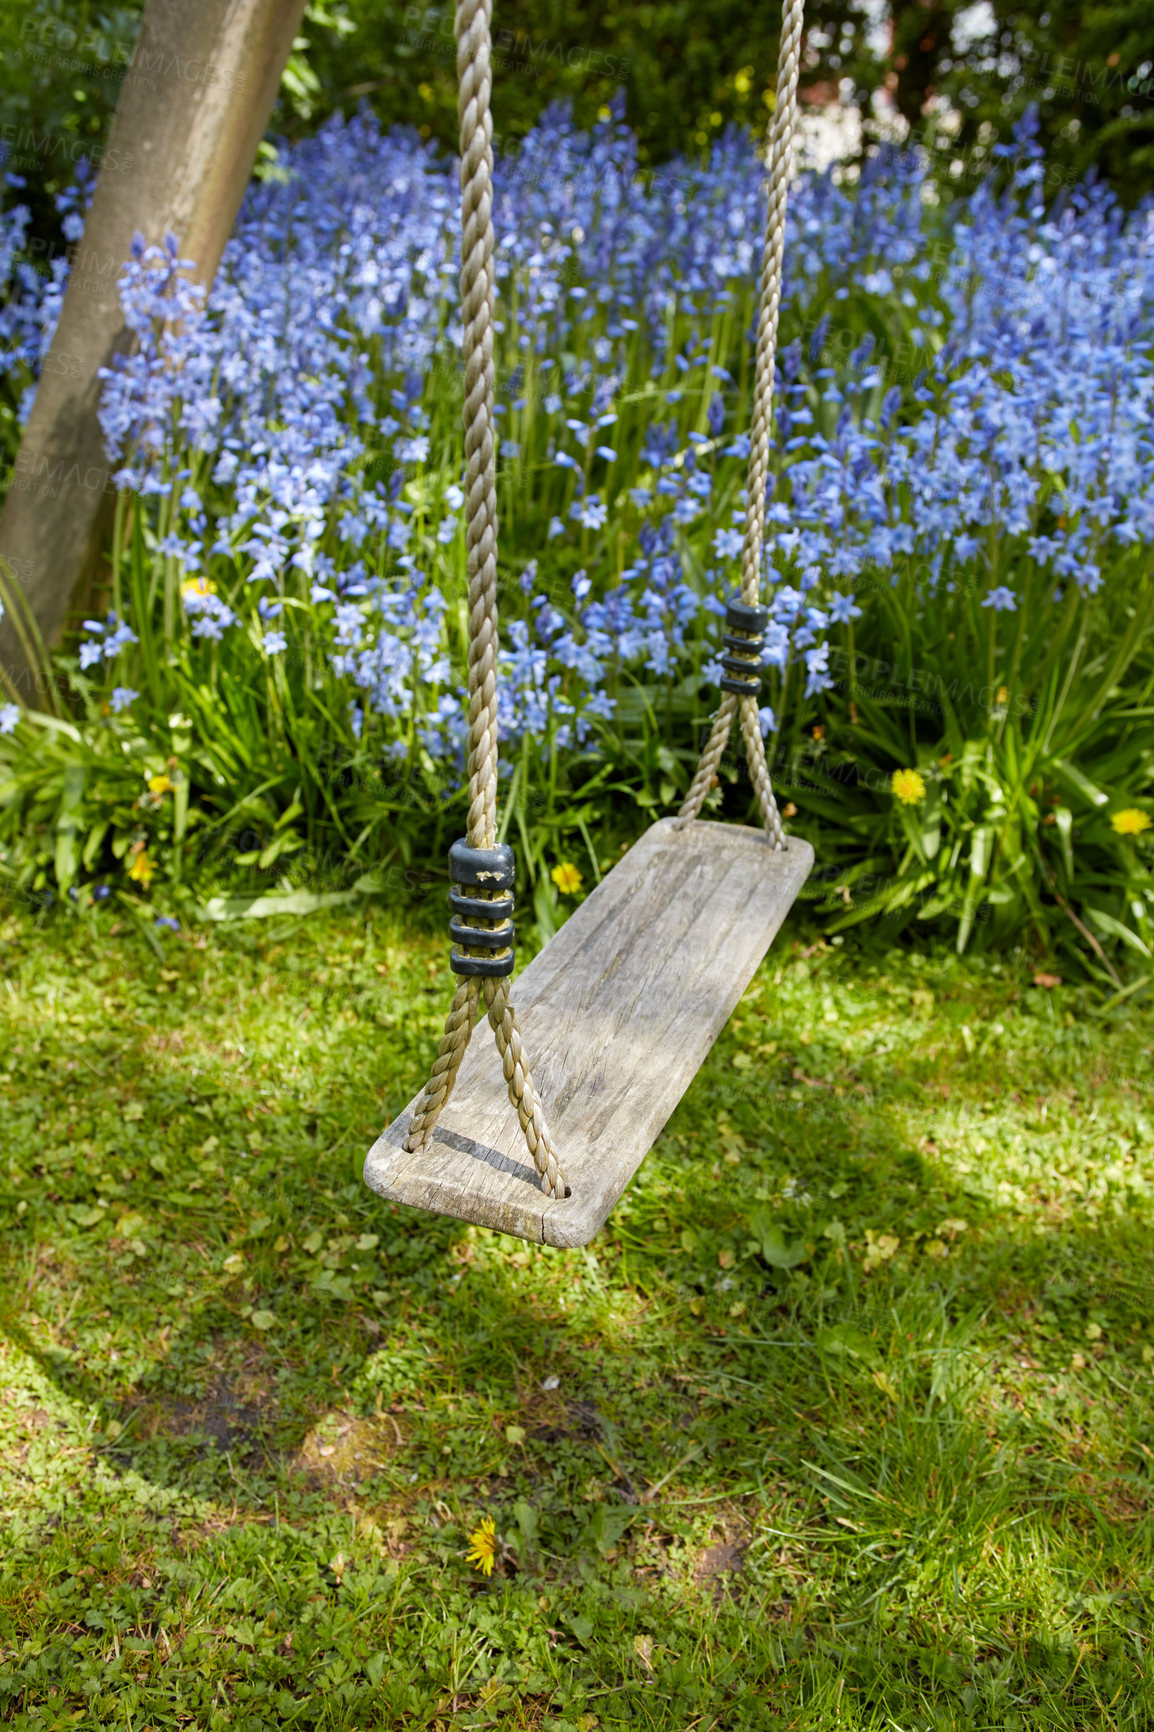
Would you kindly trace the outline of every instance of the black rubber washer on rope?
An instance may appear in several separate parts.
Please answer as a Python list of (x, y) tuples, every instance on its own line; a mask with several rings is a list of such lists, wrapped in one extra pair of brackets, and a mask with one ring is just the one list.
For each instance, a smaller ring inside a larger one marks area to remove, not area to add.
[[(450, 953), (450, 966), (455, 974), (468, 977), (501, 978), (512, 974), (515, 964), (512, 921), (515, 868), (513, 849), (505, 843), (486, 849), (473, 848), (463, 838), (452, 845), (449, 852), (450, 904), (455, 910), (449, 929), (453, 947)], [(489, 892), (505, 891), (511, 894), (492, 898), (464, 896), (458, 886)], [(468, 925), (475, 921), (502, 921), (500, 927)]]
[(470, 925), (454, 914), (449, 925), (450, 938), (455, 944), (470, 948), (494, 951), (512, 947), (514, 940), (514, 930), (511, 922), (506, 922), (501, 926), (492, 928)]
[(454, 911), (469, 918), (481, 918), (488, 921), (508, 920), (512, 918), (515, 906), (515, 899), (511, 894), (490, 899), (480, 896), (471, 896), (452, 886), (448, 896), (449, 904)]
[(768, 609), (759, 605), (749, 605), (735, 595), (727, 598), (725, 618), (727, 630), (723, 638), (724, 647), (732, 653), (721, 656), (721, 665), (726, 671), (719, 683), (721, 690), (742, 697), (757, 696), (760, 690), (761, 657), (764, 646), (764, 635), (769, 619)]
[(723, 645), (732, 652), (758, 663), (764, 646), (763, 636), (749, 637), (734, 633), (725, 633), (722, 640)]
[(722, 690), (732, 692), (740, 696), (757, 696), (760, 690), (760, 666), (731, 656), (721, 657), (722, 666), (727, 670), (719, 682)]
[(450, 967), (455, 974), (466, 977), (499, 978), (511, 975), (514, 969), (515, 959), (512, 949), (503, 955), (465, 955), (454, 947), (450, 953)]
[(729, 672), (738, 676), (745, 675), (751, 678), (756, 685), (760, 680), (760, 661), (727, 654), (720, 658), (722, 666)]
[(462, 839), (453, 843), (449, 851), (449, 877), (453, 884), (477, 887), (488, 890), (513, 890), (515, 878), (513, 849), (507, 844), (497, 844), (487, 849), (475, 849)]
[(725, 623), (729, 629), (745, 633), (751, 637), (761, 637), (769, 624), (769, 610), (763, 606), (747, 604), (736, 595), (727, 598), (726, 606)]

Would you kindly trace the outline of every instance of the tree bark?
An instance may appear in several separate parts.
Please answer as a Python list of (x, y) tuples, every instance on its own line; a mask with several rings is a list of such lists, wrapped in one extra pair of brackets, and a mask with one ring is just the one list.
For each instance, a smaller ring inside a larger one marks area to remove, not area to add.
[[(115, 491), (98, 421), (99, 370), (129, 346), (116, 283), (138, 231), (151, 245), (175, 233), (182, 256), (195, 261), (198, 279), (210, 287), (237, 214), (303, 13), (306, 0), (149, 0), (111, 129), (85, 231), (75, 253), (59, 320), (0, 514), (0, 557), (48, 646), (58, 645), (100, 570)], [(9, 615), (0, 620), (0, 667), (22, 701), (35, 709), (40, 681)]]

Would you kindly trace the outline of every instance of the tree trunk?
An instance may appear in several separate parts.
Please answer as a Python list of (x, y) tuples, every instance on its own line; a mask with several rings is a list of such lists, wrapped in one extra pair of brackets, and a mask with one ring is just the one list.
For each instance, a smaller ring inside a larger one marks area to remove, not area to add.
[[(303, 12), (306, 0), (149, 0), (111, 129), (91, 209), (74, 259), (59, 321), (0, 514), (0, 556), (47, 645), (58, 645), (100, 568), (115, 492), (98, 420), (99, 369), (129, 346), (116, 283), (137, 232), (156, 244), (172, 231), (206, 287), (210, 286), (237, 214)], [(0, 621), (0, 667), (24, 704), (36, 709), (38, 680), (10, 615)]]

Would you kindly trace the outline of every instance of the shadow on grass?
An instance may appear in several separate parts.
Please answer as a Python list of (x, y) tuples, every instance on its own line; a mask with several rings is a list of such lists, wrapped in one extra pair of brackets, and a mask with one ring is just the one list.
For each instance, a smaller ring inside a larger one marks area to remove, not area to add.
[[(158, 1017), (68, 1073), (68, 1037), (46, 1018), (27, 1021), (49, 1065), (28, 1139), (10, 1138), (26, 1212), (10, 1225), (0, 1300), (6, 1334), (68, 1405), (71, 1424), (133, 1498), (141, 1485), (211, 1502), (237, 1578), (261, 1580), (250, 1533), (277, 1509), (286, 1534), (334, 1554), (333, 1523), (411, 1526), (409, 1538), (380, 1540), (418, 1601), (454, 1592), (512, 1618), (510, 1594), (561, 1595), (578, 1628), (573, 1657), (640, 1712), (649, 1674), (614, 1643), (658, 1638), (680, 1618), (762, 1692), (764, 1714), (806, 1709), (808, 1725), (836, 1724), (843, 1689), (861, 1726), (900, 1716), (902, 1725), (1142, 1724), (1103, 1707), (1115, 1698), (1144, 1713), (1147, 1661), (1126, 1632), (1145, 1627), (1154, 1563), (1149, 1515), (1154, 1445), (1148, 1272), (1154, 1250), (1146, 1168), (1122, 1086), (1138, 1071), (1122, 1037), (1062, 1058), (1047, 1031), (1013, 1025), (1028, 1052), (966, 1072), (943, 1010), (925, 1021), (926, 974), (898, 975), (913, 1021), (890, 990), (865, 1027), (895, 1040), (858, 1053), (813, 1032), (816, 1007), (865, 1006), (862, 982), (811, 974), (744, 1004), (630, 1190), (588, 1252), (557, 1253), (390, 1208), (354, 1183), (351, 1156), (371, 1145), (381, 1118), (364, 1079), (395, 1112), (424, 1074), (444, 1004), (419, 955), (389, 990), (424, 1016), (419, 1028), (370, 997), (303, 1043), (300, 982), (250, 971), (237, 999), (206, 986), (194, 1012)], [(503, 1537), (493, 1584), (469, 1583), (460, 1558), (470, 1526), (489, 1510)], [(1007, 1013), (986, 981), (971, 990), (943, 963), (939, 995), (982, 1030)], [(84, 1550), (117, 1497), (107, 1480), (68, 1516), (70, 1546)], [(659, 1725), (685, 1725), (689, 1697), (675, 1694)], [(1029, 1074), (1053, 1105), (1011, 1098)], [(35, 1516), (16, 1549), (31, 1563), (40, 1544)], [(794, 1271), (771, 1266), (798, 1243), (805, 1259)], [(1062, 1094), (1074, 1076), (1090, 1114)], [(243, 1026), (243, 1065), (225, 1046)], [(145, 974), (141, 1006), (161, 988)], [(1093, 1175), (1118, 1170), (1100, 1195)]]

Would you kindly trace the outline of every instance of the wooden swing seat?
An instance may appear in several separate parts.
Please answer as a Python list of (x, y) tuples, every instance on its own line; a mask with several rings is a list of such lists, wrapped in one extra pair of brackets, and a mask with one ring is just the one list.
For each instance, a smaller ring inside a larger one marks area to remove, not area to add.
[(672, 1113), (748, 985), (813, 865), (813, 849), (795, 835), (784, 852), (771, 849), (763, 831), (728, 824), (667, 818), (655, 823), (607, 875), (515, 982), (513, 1002), (570, 1196), (553, 1200), (543, 1194), (505, 1085), (493, 1035), (483, 1015), (478, 1019), (454, 1089), (425, 1150), (407, 1154), (402, 1147), (418, 1097), (389, 1125), (365, 1158), (364, 1180), (384, 1198), (560, 1248), (584, 1245), (597, 1233)]

